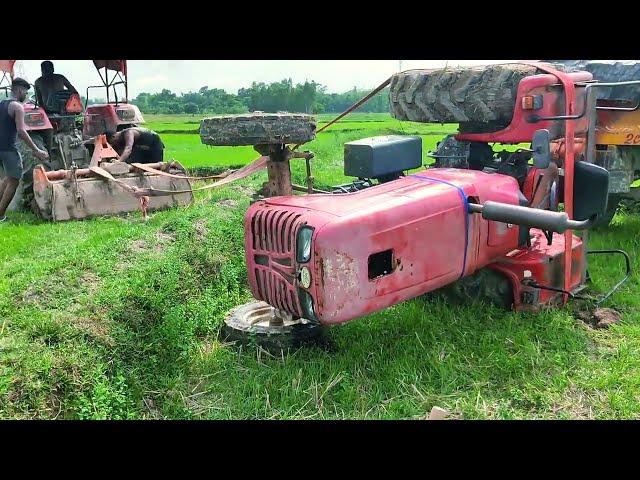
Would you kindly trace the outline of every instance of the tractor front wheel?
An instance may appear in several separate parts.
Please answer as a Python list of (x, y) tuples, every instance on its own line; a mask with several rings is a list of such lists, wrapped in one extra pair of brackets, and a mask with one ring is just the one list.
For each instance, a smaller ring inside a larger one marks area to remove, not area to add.
[(253, 301), (237, 307), (230, 311), (221, 330), (220, 338), (224, 341), (258, 345), (270, 352), (278, 352), (298, 348), (304, 345), (318, 340), (323, 336), (325, 329), (321, 324), (301, 318), (297, 319), (293, 318), (285, 312), (281, 311), (262, 301)]
[(511, 283), (507, 277), (498, 271), (488, 268), (483, 268), (473, 274), (463, 278), (441, 289), (440, 292), (453, 303), (458, 304), (464, 304), (471, 303), (476, 300), (484, 301), (497, 307), (505, 309), (511, 309), (514, 301), (513, 294), (513, 289)]

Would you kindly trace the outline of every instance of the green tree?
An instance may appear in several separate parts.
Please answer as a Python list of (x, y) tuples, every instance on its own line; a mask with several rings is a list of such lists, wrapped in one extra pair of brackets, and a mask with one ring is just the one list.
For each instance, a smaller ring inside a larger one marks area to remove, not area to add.
[[(222, 89), (203, 86), (197, 91), (177, 95), (166, 88), (157, 93), (142, 92), (130, 102), (139, 107), (142, 112), (155, 114), (159, 113), (220, 114), (231, 114), (258, 111), (272, 112), (283, 111), (309, 113), (337, 113), (343, 111), (370, 92), (355, 88), (343, 93), (326, 93), (326, 87), (312, 81), (307, 81), (294, 85), (291, 79), (285, 79), (267, 84), (262, 82), (253, 82), (249, 88), (240, 88), (236, 94), (228, 93)], [(356, 110), (362, 112), (389, 112), (388, 89), (385, 89)]]
[(188, 114), (194, 115), (198, 113), (199, 112), (199, 108), (197, 104), (192, 102), (191, 102), (184, 104), (184, 112)]

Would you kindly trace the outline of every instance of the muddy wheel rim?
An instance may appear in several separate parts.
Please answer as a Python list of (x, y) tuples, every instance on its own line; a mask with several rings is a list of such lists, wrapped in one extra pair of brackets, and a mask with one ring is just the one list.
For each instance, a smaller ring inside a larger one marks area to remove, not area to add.
[(237, 319), (240, 323), (252, 326), (250, 328), (267, 327), (280, 327), (284, 328), (300, 324), (309, 323), (304, 319), (295, 319), (289, 314), (265, 303), (263, 304), (257, 304), (255, 308), (243, 312)]

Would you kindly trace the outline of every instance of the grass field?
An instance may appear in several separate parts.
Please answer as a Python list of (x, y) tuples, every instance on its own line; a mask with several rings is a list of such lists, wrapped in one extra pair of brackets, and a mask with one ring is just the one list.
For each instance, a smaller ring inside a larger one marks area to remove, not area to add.
[[(592, 330), (575, 318), (570, 307), (537, 315), (507, 312), (478, 303), (464, 306), (449, 305), (436, 294), (425, 296), (329, 330), (332, 349), (307, 348), (276, 359), (257, 349), (221, 344), (216, 337), (227, 310), (250, 299), (244, 265), (242, 220), (251, 193), (267, 178), (264, 172), (239, 183), (197, 195), (195, 205), (156, 213), (145, 223), (139, 214), (60, 224), (44, 224), (29, 214), (10, 214), (10, 224), (0, 226), (0, 418), (185, 418), (189, 419), (244, 418), (424, 418), (435, 404), (448, 409), (458, 418), (473, 419), (552, 418), (638, 418), (640, 410), (640, 286), (635, 276), (609, 302), (623, 313), (623, 322), (607, 330)], [(387, 116), (359, 115), (354, 121), (322, 134), (306, 147), (316, 153), (314, 174), (321, 187), (342, 182), (342, 145), (347, 140), (398, 131), (422, 135), (425, 154), (451, 126), (401, 124)], [(202, 146), (197, 135), (186, 133), (162, 133), (168, 154), (190, 167), (225, 167), (245, 164), (258, 156), (251, 148), (211, 148)], [(640, 217), (622, 212), (607, 231), (589, 234), (592, 248), (626, 248), (638, 268)], [(599, 257), (590, 266), (596, 289), (604, 290), (620, 276), (621, 265)], [(160, 130), (197, 130), (192, 117), (147, 117), (150, 127)], [(303, 164), (294, 163), (294, 181), (303, 183)], [(420, 239), (426, 251), (429, 239)]]

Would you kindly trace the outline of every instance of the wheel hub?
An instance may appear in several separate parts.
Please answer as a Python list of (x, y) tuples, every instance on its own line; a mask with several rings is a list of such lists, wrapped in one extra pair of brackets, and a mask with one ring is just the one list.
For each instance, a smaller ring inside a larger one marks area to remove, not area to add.
[(225, 320), (221, 333), (222, 340), (231, 341), (247, 344), (257, 344), (268, 350), (282, 350), (290, 348), (296, 348), (303, 344), (318, 339), (322, 334), (325, 328), (318, 323), (302, 318), (295, 318), (287, 312), (278, 309), (262, 301), (255, 300), (230, 310)]

